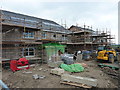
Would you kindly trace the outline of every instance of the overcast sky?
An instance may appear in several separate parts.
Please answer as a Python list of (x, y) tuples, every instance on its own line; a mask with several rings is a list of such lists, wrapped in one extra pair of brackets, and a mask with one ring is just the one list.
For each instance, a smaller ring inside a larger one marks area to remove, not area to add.
[[(60, 24), (65, 24), (65, 21), (68, 28), (69, 27), (72, 25), (76, 25), (77, 22), (78, 26), (83, 26), (85, 22), (86, 25), (92, 26), (95, 31), (97, 27), (98, 28), (101, 30), (106, 30), (104, 29), (109, 28), (107, 29), (112, 31), (110, 32), (114, 35), (116, 35), (116, 39), (115, 41), (117, 44), (118, 38), (118, 0), (106, 0), (106, 3), (105, 0), (101, 0), (101, 2), (98, 2), (98, 0), (89, 0), (89, 3), (88, 0), (84, 0), (84, 3), (83, 0), (66, 0), (66, 2), (61, 0), (25, 0), (0, 0), (0, 4), (2, 9), (15, 12), (32, 16), (35, 16), (40, 18), (52, 20)], [(60, 1), (58, 2), (53, 2), (55, 1)]]

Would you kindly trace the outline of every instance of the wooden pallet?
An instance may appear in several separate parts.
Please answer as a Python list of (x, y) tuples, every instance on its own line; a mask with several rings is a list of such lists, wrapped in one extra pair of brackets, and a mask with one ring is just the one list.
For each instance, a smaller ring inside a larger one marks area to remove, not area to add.
[(73, 86), (86, 88), (92, 88), (92, 86), (90, 86), (83, 84), (74, 83), (72, 82), (60, 81), (61, 84), (64, 84)]
[(61, 75), (50, 73), (52, 75), (61, 76)]

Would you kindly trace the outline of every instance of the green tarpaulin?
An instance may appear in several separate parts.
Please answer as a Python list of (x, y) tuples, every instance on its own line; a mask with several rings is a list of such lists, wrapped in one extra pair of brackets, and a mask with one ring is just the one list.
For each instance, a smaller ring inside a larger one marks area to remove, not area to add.
[(65, 49), (66, 45), (62, 45), (58, 43), (46, 43), (48, 44), (43, 44), (43, 48), (44, 46), (47, 54), (48, 59), (51, 59), (51, 56), (54, 55), (58, 55), (58, 51), (60, 50), (63, 54), (65, 51)]
[(61, 64), (60, 67), (66, 71), (73, 72), (80, 72), (84, 71), (84, 67), (80, 64), (73, 64), (69, 65), (65, 64)]

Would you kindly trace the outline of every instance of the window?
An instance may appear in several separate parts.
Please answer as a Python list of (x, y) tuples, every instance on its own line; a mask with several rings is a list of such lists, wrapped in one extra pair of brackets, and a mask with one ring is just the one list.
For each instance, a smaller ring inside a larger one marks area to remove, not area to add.
[(62, 37), (67, 37), (67, 35), (62, 35)]
[(35, 54), (35, 49), (32, 47), (28, 47), (30, 48), (23, 48), (23, 56), (34, 56)]
[(56, 37), (56, 35), (53, 35), (53, 37)]
[(46, 32), (42, 33), (42, 38), (45, 39), (46, 39), (46, 33), (44, 33)]
[(66, 40), (67, 39), (67, 35), (62, 35), (62, 40)]
[(97, 38), (93, 38), (93, 41), (97, 40), (95, 39)]
[(34, 32), (28, 31), (27, 31), (23, 33), (23, 38), (27, 38), (34, 39)]

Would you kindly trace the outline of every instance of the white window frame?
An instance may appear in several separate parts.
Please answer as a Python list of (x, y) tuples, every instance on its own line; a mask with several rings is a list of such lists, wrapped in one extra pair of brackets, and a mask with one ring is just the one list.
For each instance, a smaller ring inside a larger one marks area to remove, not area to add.
[(42, 35), (42, 39), (46, 39), (47, 34), (45, 33), (47, 32), (43, 32)]
[[(57, 34), (54, 34), (52, 35), (52, 39), (57, 39)], [(55, 37), (53, 36), (55, 35)]]
[[(35, 33), (30, 31), (23, 32), (23, 38), (34, 39), (35, 36)], [(33, 34), (32, 34), (33, 33)], [(32, 35), (32, 36), (31, 35)]]
[(67, 36), (63, 35), (62, 36), (62, 40), (66, 40)]
[(93, 41), (97, 40), (95, 39), (97, 38), (93, 38)]
[[(34, 57), (35, 55), (35, 49), (34, 47), (30, 47), (26, 48), (23, 48), (23, 55), (24, 57)], [(30, 55), (30, 53), (29, 49), (32, 48), (34, 51), (33, 50), (34, 54), (34, 55)], [(28, 55), (26, 56), (25, 56), (26, 50), (27, 49), (28, 49), (27, 53), (28, 51)]]

